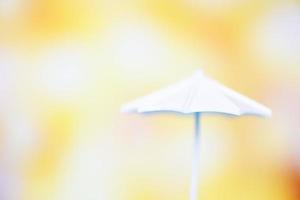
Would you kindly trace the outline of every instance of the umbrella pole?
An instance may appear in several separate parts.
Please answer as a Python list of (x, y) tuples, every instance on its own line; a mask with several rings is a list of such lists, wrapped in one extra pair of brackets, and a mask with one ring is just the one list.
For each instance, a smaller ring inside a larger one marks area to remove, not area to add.
[(194, 142), (193, 152), (192, 165), (192, 173), (190, 191), (190, 200), (197, 200), (198, 198), (198, 187), (199, 169), (199, 163), (200, 145), (200, 120), (201, 114), (200, 112), (196, 112), (195, 115), (195, 123)]

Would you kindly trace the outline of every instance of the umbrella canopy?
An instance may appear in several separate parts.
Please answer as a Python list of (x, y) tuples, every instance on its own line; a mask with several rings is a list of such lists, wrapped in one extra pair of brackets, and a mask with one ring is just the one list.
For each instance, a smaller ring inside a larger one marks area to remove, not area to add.
[(172, 111), (186, 114), (200, 112), (222, 113), (239, 116), (246, 114), (262, 116), (271, 116), (271, 110), (260, 104), (228, 88), (222, 85), (216, 81), (204, 75), (202, 71), (198, 70), (191, 76), (185, 79), (158, 91), (129, 103), (122, 107), (122, 112), (133, 112), (142, 113), (160, 111)]

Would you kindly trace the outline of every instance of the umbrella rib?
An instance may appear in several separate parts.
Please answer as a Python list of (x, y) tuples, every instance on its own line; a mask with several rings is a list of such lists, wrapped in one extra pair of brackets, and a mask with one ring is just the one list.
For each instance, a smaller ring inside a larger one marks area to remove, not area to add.
[(191, 102), (193, 98), (193, 89), (195, 88), (191, 87), (193, 88), (189, 88), (188, 94), (186, 99), (183, 105), (184, 108), (187, 109)]

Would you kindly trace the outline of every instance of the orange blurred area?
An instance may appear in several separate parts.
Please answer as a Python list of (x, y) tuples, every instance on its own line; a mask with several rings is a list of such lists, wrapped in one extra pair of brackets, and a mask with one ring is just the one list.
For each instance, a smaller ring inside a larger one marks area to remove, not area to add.
[(168, 199), (179, 200), (188, 199), (191, 170), (192, 135), (193, 121), (189, 115), (184, 117), (172, 114), (143, 116), (119, 114), (122, 104), (181, 79), (200, 68), (207, 74), (228, 86), (270, 107), (274, 111), (271, 119), (265, 119), (249, 117), (235, 118), (208, 115), (204, 116), (201, 155), (199, 200), (300, 200), (300, 137), (299, 128), (300, 108), (297, 104), (300, 100), (299, 82), (300, 68), (300, 2), (294, 1), (180, 0), (4, 0), (0, 2), (0, 147), (0, 200), (11, 200), (163, 200)]

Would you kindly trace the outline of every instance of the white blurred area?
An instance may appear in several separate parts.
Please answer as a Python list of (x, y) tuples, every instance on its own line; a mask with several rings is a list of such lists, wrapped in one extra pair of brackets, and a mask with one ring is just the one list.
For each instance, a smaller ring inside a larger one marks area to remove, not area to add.
[(46, 95), (56, 98), (59, 100), (72, 100), (72, 98), (80, 97), (88, 87), (91, 76), (89, 70), (89, 66), (92, 64), (91, 57), (87, 48), (86, 45), (69, 42), (65, 42), (63, 41), (61, 45), (57, 43), (47, 48), (38, 56), (36, 64), (35, 80), (33, 83), (38, 90)]
[(300, 5), (294, 4), (280, 5), (275, 6), (267, 12), (261, 15), (257, 19), (256, 27), (254, 29), (253, 34), (254, 42), (252, 43), (253, 47), (253, 51), (272, 68), (273, 66), (278, 67), (279, 70), (284, 73), (289, 73), (289, 70), (294, 70), (299, 72), (300, 54)]
[(110, 30), (108, 34), (109, 38), (107, 39), (112, 42), (109, 44), (108, 48), (112, 48), (111, 52), (113, 56), (113, 61), (116, 65), (121, 67), (121, 69), (124, 73), (135, 74), (141, 74), (141, 75), (150, 73), (159, 74), (159, 71), (167, 67), (170, 56), (169, 50), (166, 43), (150, 24), (143, 23), (143, 21), (124, 20), (119, 22)]
[(134, 14), (126, 14), (120, 16), (120, 19), (116, 20), (105, 30), (103, 37), (100, 38), (97, 44), (100, 50), (98, 53), (99, 57), (102, 61), (102, 67), (104, 68), (116, 70), (126, 81), (139, 81), (149, 85), (157, 80), (161, 80), (165, 79), (165, 73), (175, 74), (181, 71), (185, 68), (191, 68), (199, 63), (198, 55), (186, 51), (186, 47), (181, 43), (183, 42), (174, 43), (174, 38), (165, 30), (159, 29), (157, 25), (153, 21), (142, 15)]
[(11, 19), (12, 18), (20, 12), (24, 7), (25, 1), (23, 0), (1, 0), (0, 3), (0, 16), (1, 16), (7, 19)]
[(0, 108), (1, 130), (1, 145), (0, 150), (1, 154), (0, 163), (0, 200), (16, 200), (21, 199), (23, 190), (22, 162), (28, 155), (31, 152), (35, 142), (34, 140), (37, 135), (33, 131), (35, 123), (30, 121), (30, 117), (26, 113), (20, 99), (19, 93), (18, 82), (19, 74), (17, 74), (19, 65), (18, 55), (11, 48), (1, 47), (0, 52), (0, 101), (1, 103)]

